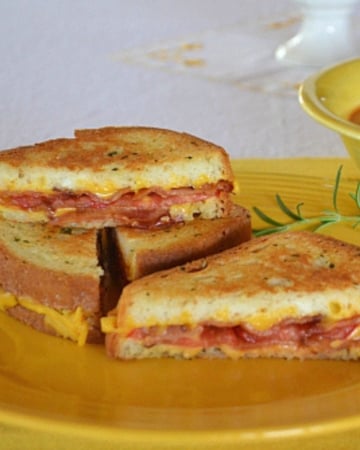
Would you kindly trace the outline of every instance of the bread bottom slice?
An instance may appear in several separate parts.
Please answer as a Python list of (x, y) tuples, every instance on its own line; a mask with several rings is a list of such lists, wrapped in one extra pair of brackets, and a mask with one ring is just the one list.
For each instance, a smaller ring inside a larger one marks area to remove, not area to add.
[(180, 346), (161, 344), (149, 347), (146, 346), (140, 342), (132, 339), (123, 339), (113, 333), (106, 336), (106, 345), (108, 356), (125, 360), (155, 358), (194, 359), (229, 359), (272, 358), (308, 360), (314, 359), (339, 360), (358, 360), (360, 357), (360, 345), (345, 348), (331, 349), (331, 350), (315, 346), (313, 347), (300, 347), (296, 345), (272, 345), (251, 349), (235, 349), (225, 345), (204, 348), (200, 347), (193, 347), (185, 348)]

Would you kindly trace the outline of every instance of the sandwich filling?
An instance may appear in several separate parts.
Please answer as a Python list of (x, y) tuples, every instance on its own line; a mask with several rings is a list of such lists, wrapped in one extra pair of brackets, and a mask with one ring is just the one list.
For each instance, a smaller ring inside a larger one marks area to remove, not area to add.
[(70, 221), (76, 222), (79, 216), (91, 219), (97, 218), (102, 219), (107, 216), (119, 225), (132, 226), (142, 228), (150, 228), (193, 219), (195, 215), (200, 215), (199, 209), (200, 205), (213, 199), (221, 203), (221, 210), (219, 216), (228, 214), (232, 206), (230, 194), (234, 188), (229, 181), (221, 181), (216, 184), (206, 184), (200, 188), (186, 187), (167, 190), (157, 187), (140, 189), (136, 192), (129, 189), (124, 189), (111, 195), (104, 195), (87, 192), (77, 193), (72, 191), (56, 190), (48, 194), (34, 191), (16, 192), (7, 191), (0, 193), (0, 207), (30, 212), (43, 212), (48, 220), (59, 225), (65, 225)]
[[(228, 356), (236, 356), (236, 352), (248, 352), (270, 346), (276, 346), (312, 349), (317, 352), (327, 354), (334, 350), (346, 349), (350, 346), (360, 345), (360, 315), (355, 316), (337, 321), (328, 321), (320, 315), (298, 318), (287, 318), (266, 329), (257, 329), (249, 324), (244, 323), (231, 326), (223, 326), (216, 324), (200, 324), (196, 326), (180, 325), (142, 327), (133, 329), (120, 338), (135, 341), (148, 349), (158, 345), (162, 346), (179, 347), (190, 350), (195, 349), (205, 350), (217, 348)], [(109, 320), (103, 319), (102, 325), (103, 331), (116, 333)]]

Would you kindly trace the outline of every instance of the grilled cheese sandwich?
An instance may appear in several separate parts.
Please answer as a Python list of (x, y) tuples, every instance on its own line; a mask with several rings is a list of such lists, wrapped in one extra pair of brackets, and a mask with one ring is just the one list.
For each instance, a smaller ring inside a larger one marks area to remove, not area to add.
[(261, 357), (355, 359), (360, 358), (360, 251), (358, 247), (324, 236), (308, 232), (288, 232), (254, 239), (221, 253), (145, 277), (130, 284), (124, 289), (117, 307), (107, 318), (102, 319), (102, 328), (106, 335), (107, 352), (110, 356), (125, 359), (168, 356), (184, 358), (205, 357)]
[(95, 130), (77, 130), (74, 138), (58, 139), (20, 148), (1, 151), (0, 156), (0, 214), (7, 219), (29, 222), (47, 222), (55, 225), (88, 228), (101, 228), (105, 226), (128, 226), (144, 228), (152, 228), (192, 220), (197, 217), (212, 218), (227, 216), (232, 207), (231, 193), (234, 189), (234, 179), (228, 155), (223, 148), (188, 134), (168, 130), (143, 127), (108, 127)]

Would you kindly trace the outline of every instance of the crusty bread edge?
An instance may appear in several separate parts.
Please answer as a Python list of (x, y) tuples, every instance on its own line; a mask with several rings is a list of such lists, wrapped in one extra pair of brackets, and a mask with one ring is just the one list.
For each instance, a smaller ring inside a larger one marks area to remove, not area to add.
[[(136, 232), (140, 240), (149, 239), (149, 244), (148, 248), (141, 248), (133, 254), (127, 255), (122, 243), (123, 243), (121, 236), (122, 231), (126, 233), (128, 230), (121, 227), (113, 228), (112, 239), (116, 246), (118, 254), (118, 263), (122, 268), (121, 272), (127, 279), (127, 281), (132, 281), (136, 279), (155, 272), (186, 263), (193, 260), (205, 257), (215, 254), (251, 239), (252, 233), (250, 212), (246, 209), (236, 204), (232, 215), (227, 217), (209, 220), (197, 219), (196, 224), (193, 222), (173, 226), (166, 230), (170, 233), (186, 231), (181, 227), (189, 227), (190, 231), (196, 225), (196, 232), (203, 233), (203, 237), (193, 238), (190, 246), (190, 238), (186, 235), (183, 237), (175, 238), (169, 241), (168, 245), (158, 248), (154, 248), (151, 244), (151, 237), (146, 236), (147, 233), (152, 234), (158, 231), (131, 230), (132, 236), (130, 240), (137, 239)], [(209, 227), (212, 221), (216, 221), (216, 225), (211, 230)]]
[(235, 360), (249, 358), (271, 358), (307, 360), (309, 359), (356, 360), (360, 358), (360, 345), (355, 343), (354, 347), (350, 345), (346, 348), (335, 348), (325, 352), (311, 346), (271, 345), (250, 349), (236, 350), (226, 346), (211, 347), (206, 349), (201, 347), (182, 347), (174, 345), (159, 344), (150, 347), (146, 347), (140, 342), (130, 338), (121, 338), (117, 333), (111, 333), (105, 336), (106, 351), (109, 357), (125, 360), (135, 359), (158, 358), (193, 359), (231, 359)]

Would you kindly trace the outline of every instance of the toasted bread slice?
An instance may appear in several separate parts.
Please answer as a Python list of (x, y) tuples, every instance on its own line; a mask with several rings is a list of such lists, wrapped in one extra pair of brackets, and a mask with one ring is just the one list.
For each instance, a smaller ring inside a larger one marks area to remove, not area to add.
[(228, 155), (223, 148), (191, 135), (168, 130), (143, 127), (110, 127), (96, 130), (79, 130), (75, 132), (75, 138), (54, 140), (0, 152), (0, 214), (11, 220), (31, 222), (49, 222), (60, 226), (83, 227), (87, 228), (122, 225), (148, 228), (191, 220), (195, 217), (214, 218), (228, 215), (232, 203), (230, 194), (233, 189), (234, 179)]
[(102, 340), (99, 323), (100, 317), (103, 313), (101, 302), (101, 282), (103, 271), (98, 262), (98, 240), (96, 230), (73, 230), (34, 224), (27, 224), (0, 220), (0, 309), (41, 331), (65, 337), (82, 344), (86, 342), (98, 342)]
[(299, 358), (360, 359), (360, 248), (325, 236), (308, 232), (288, 232), (254, 239), (216, 255), (136, 280), (124, 289), (116, 310), (101, 322), (106, 335), (107, 352), (111, 356), (124, 359), (169, 356), (183, 358), (208, 357), (266, 357)]
[(222, 251), (248, 240), (251, 238), (251, 222), (249, 210), (237, 205), (229, 217), (208, 220), (200, 219), (182, 224), (177, 224), (162, 230), (144, 230), (125, 227), (119, 227), (112, 230), (119, 255), (119, 265), (127, 283), (136, 279), (157, 271), (162, 270)]

